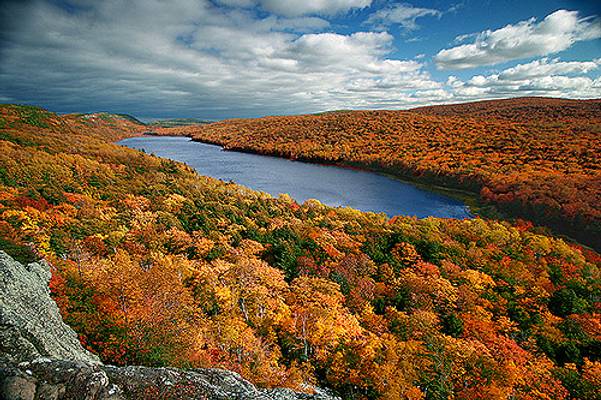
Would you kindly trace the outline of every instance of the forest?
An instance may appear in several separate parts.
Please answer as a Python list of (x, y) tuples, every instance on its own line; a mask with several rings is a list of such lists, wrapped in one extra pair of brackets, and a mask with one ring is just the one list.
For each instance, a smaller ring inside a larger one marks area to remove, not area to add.
[(190, 136), (197, 140), (219, 144), (228, 149), (249, 151), (311, 161), (359, 166), (413, 180), (466, 190), (477, 194), (484, 206), (491, 204), (509, 216), (527, 219), (600, 250), (601, 246), (601, 113), (601, 100), (570, 100), (543, 98), (520, 98), (441, 106), (425, 107), (407, 111), (351, 111), (331, 112), (314, 115), (286, 116), (231, 120), (200, 126), (155, 130), (159, 134), (177, 134)]
[[(593, 250), (538, 231), (527, 220), (503, 221), (481, 218), (461, 220), (396, 216), (326, 206), (312, 199), (300, 205), (285, 194), (277, 197), (199, 175), (188, 166), (113, 144), (119, 139), (140, 134), (149, 128), (123, 116), (104, 113), (60, 116), (33, 106), (1, 105), (0, 110), (0, 248), (24, 262), (44, 257), (52, 266), (51, 291), (66, 322), (78, 332), (81, 342), (108, 364), (228, 368), (257, 384), (310, 390), (306, 383), (330, 388), (346, 399), (601, 399), (601, 257)], [(584, 226), (590, 236), (599, 226), (599, 113), (571, 114), (564, 119), (535, 123), (525, 111), (519, 121), (485, 116), (465, 117), (462, 110), (439, 109), (406, 112), (364, 111), (232, 121), (175, 129), (225, 146), (301, 158), (374, 164), (478, 188), (488, 200)]]

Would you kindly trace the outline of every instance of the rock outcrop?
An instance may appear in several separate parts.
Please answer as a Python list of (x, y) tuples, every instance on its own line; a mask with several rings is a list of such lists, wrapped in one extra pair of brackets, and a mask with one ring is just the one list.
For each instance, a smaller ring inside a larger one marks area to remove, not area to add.
[(74, 331), (63, 322), (57, 306), (50, 296), (48, 282), (51, 276), (49, 266), (44, 262), (22, 265), (0, 250), (0, 400), (56, 400), (63, 399), (86, 400), (157, 399), (229, 399), (294, 400), (299, 399), (334, 400), (333, 395), (318, 389), (312, 395), (295, 392), (289, 389), (259, 389), (234, 372), (218, 369), (204, 369), (182, 370), (171, 368), (152, 368), (135, 366), (119, 367), (105, 365), (95, 356), (81, 346)]
[(55, 302), (51, 299), (48, 285), (51, 275), (49, 266), (44, 262), (32, 263), (25, 266), (14, 260), (4, 252), (0, 251), (0, 325), (0, 352), (4, 358), (14, 362), (29, 361), (39, 357), (48, 357), (94, 363), (100, 363), (98, 357), (85, 350), (81, 345), (75, 332), (64, 323)]

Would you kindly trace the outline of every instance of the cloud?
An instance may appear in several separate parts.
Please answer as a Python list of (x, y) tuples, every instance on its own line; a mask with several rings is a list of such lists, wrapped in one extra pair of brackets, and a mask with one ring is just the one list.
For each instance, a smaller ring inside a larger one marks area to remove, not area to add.
[(330, 70), (346, 70), (350, 68), (357, 70), (365, 70), (370, 63), (380, 66), (387, 61), (378, 59), (387, 53), (393, 39), (388, 33), (358, 32), (351, 35), (343, 35), (332, 33), (306, 34), (293, 41), (282, 55), (296, 59), (305, 71)]
[(249, 8), (257, 5), (268, 12), (282, 16), (289, 17), (296, 17), (306, 15), (333, 15), (341, 13), (345, 13), (353, 9), (359, 9), (371, 6), (372, 0), (217, 0), (220, 4), (232, 7), (238, 7)]
[(282, 16), (258, 11), (243, 0), (226, 0), (230, 6), (216, 6), (216, 0), (142, 0), (116, 1), (70, 0), (68, 8), (60, 7), (53, 2), (39, 0), (28, 2), (15, 1), (0, 9), (13, 22), (0, 25), (0, 100), (41, 105), (58, 112), (97, 111), (127, 112), (142, 117), (190, 117), (211, 118), (248, 117), (273, 114), (294, 114), (332, 109), (360, 109), (403, 108), (434, 103), (533, 94), (567, 97), (601, 97), (601, 81), (591, 75), (598, 72), (599, 60), (583, 61), (563, 61), (545, 58), (512, 67), (498, 73), (463, 80), (451, 77), (445, 82), (434, 80), (426, 68), (428, 60), (417, 56), (413, 59), (403, 60), (394, 57), (394, 38), (385, 31), (373, 32), (335, 33), (324, 15)]
[[(601, 19), (589, 17), (579, 18), (577, 11), (558, 10), (537, 23), (535, 18), (509, 25), (497, 30), (487, 30), (477, 34), (473, 43), (465, 44), (448, 49), (441, 50), (434, 58), (437, 65), (440, 69), (464, 69), (497, 64), (513, 60), (546, 55), (556, 53), (567, 49), (577, 42), (582, 41), (596, 39), (601, 37)], [(462, 41), (469, 39), (471, 35), (462, 35), (456, 39)]]
[(8, 10), (18, 21), (2, 39), (2, 62), (0, 66), (0, 95), (29, 103), (36, 103), (58, 111), (86, 111), (103, 110), (132, 113), (144, 117), (177, 116), (195, 116), (211, 118), (306, 112), (340, 108), (377, 108), (419, 102), (416, 91), (440, 88), (441, 84), (432, 80), (419, 61), (389, 59), (394, 37), (384, 32), (358, 32), (347, 34), (311, 32), (327, 27), (327, 21), (314, 17), (260, 17), (254, 10), (237, 7), (217, 7), (207, 0), (178, 0), (167, 3), (157, 0), (133, 0), (126, 2), (89, 2), (74, 12), (40, 1)]
[(452, 90), (455, 96), (460, 98), (481, 97), (503, 97), (520, 95), (525, 96), (543, 96), (581, 98), (590, 98), (601, 97), (601, 87), (599, 78), (595, 79), (582, 75), (601, 67), (601, 59), (580, 62), (576, 61), (568, 62), (563, 62), (558, 59), (551, 60), (544, 58), (525, 64), (520, 64), (504, 70), (497, 74), (485, 75), (477, 75), (464, 82), (453, 76), (449, 77), (447, 84)]
[(407, 30), (414, 30), (418, 28), (416, 22), (417, 18), (429, 16), (440, 17), (443, 13), (440, 11), (435, 9), (415, 7), (409, 4), (397, 4), (379, 10), (371, 14), (366, 21), (365, 24), (374, 25), (380, 29), (384, 29), (391, 25), (399, 25)]
[(499, 79), (504, 80), (520, 80), (562, 74), (583, 74), (596, 69), (601, 65), (601, 59), (589, 61), (581, 61), (561, 62), (558, 58), (549, 60), (548, 57), (525, 64), (519, 64), (513, 67), (506, 69), (499, 75)]
[(272, 15), (261, 20), (257, 25), (263, 25), (264, 29), (275, 31), (281, 30), (282, 31), (308, 32), (320, 30), (330, 27), (330, 23), (326, 20), (321, 18), (315, 17), (278, 18)]
[(217, 0), (217, 4), (218, 3), (225, 6), (231, 7), (250, 8), (256, 5), (256, 2), (253, 0)]
[(371, 4), (372, 0), (259, 0), (262, 7), (267, 11), (280, 15), (291, 17), (310, 14), (331, 15), (347, 12), (352, 9), (369, 7)]

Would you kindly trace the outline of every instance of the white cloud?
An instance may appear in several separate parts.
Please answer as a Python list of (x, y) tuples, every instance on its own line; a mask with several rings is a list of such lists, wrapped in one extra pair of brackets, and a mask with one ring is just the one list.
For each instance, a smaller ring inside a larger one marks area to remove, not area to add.
[(434, 103), (533, 94), (567, 97), (601, 97), (601, 81), (591, 76), (599, 70), (599, 60), (563, 62), (558, 59), (543, 59), (509, 68), (498, 73), (462, 80), (451, 76), (444, 82), (435, 81), (427, 71), (425, 59), (401, 60), (393, 58), (393, 37), (387, 32), (359, 32), (344, 34), (323, 31), (332, 29), (324, 18), (313, 16), (289, 16), (266, 15), (244, 7), (244, 1), (228, 0), (233, 7), (219, 7), (207, 0), (174, 0), (168, 3), (158, 0), (105, 1), (77, 0), (78, 10), (69, 12), (43, 1), (16, 3), (0, 11), (10, 13), (12, 22), (0, 28), (0, 100), (38, 104), (56, 111), (99, 111), (127, 112), (142, 117), (195, 116), (205, 118), (235, 117), (312, 112), (330, 109), (403, 108)]
[(464, 82), (453, 76), (448, 77), (447, 84), (457, 98), (524, 96), (544, 96), (578, 98), (588, 98), (601, 97), (601, 87), (598, 83), (599, 79), (595, 80), (590, 77), (581, 75), (598, 68), (601, 64), (601, 60), (577, 62), (562, 62), (558, 59), (550, 60), (544, 58), (525, 64), (520, 64), (504, 70), (497, 74), (485, 75), (477, 75)]
[[(24, 102), (34, 102), (61, 111), (109, 110), (134, 113), (141, 116), (180, 115), (215, 117), (308, 112), (339, 108), (376, 108), (416, 103), (415, 91), (437, 89), (442, 85), (432, 80), (419, 61), (390, 59), (393, 37), (386, 32), (359, 32), (348, 34), (305, 32), (327, 28), (327, 21), (314, 17), (259, 17), (251, 10), (240, 8), (218, 8), (205, 0), (180, 0), (167, 3), (157, 0), (132, 0), (126, 4), (119, 2), (99, 2), (80, 12), (70, 13), (43, 2), (32, 3), (26, 10), (13, 10), (16, 22), (6, 40), (12, 44), (2, 50), (3, 61), (0, 65), (0, 95), (15, 97)], [(23, 79), (23, 71), (27, 71), (27, 79)]]
[(526, 64), (519, 64), (505, 70), (499, 75), (499, 79), (504, 80), (516, 80), (562, 74), (583, 74), (598, 68), (601, 63), (601, 59), (597, 59), (592, 61), (581, 61), (561, 62), (558, 58), (550, 60), (548, 58), (539, 59)]
[[(601, 37), (601, 18), (579, 18), (577, 11), (559, 10), (547, 16), (543, 21), (537, 23), (535, 18), (520, 22), (514, 25), (509, 25), (497, 30), (487, 30), (477, 35), (474, 42), (442, 50), (434, 57), (439, 68), (446, 69), (463, 69), (496, 64), (513, 60), (546, 55), (556, 53), (567, 49), (579, 41), (596, 39)], [(456, 39), (462, 41), (469, 39), (470, 35), (462, 35)]]
[(324, 19), (316, 17), (306, 17), (284, 18), (270, 16), (261, 20), (256, 24), (259, 26), (263, 25), (263, 29), (275, 31), (281, 30), (286, 31), (307, 32), (321, 30), (329, 27), (330, 25), (328, 21)]
[(253, 0), (216, 0), (219, 4), (224, 5), (229, 7), (233, 7), (248, 8), (253, 7), (257, 3)]
[(408, 30), (413, 30), (417, 29), (416, 19), (419, 18), (429, 16), (440, 17), (443, 13), (440, 11), (435, 9), (415, 7), (409, 4), (397, 4), (395, 5), (381, 9), (371, 14), (368, 18), (365, 23), (376, 26), (381, 29), (391, 25), (399, 25)]
[(267, 11), (280, 15), (291, 17), (310, 14), (331, 15), (347, 12), (352, 9), (363, 8), (367, 7), (371, 5), (372, 0), (259, 0), (262, 7)]
[(220, 4), (232, 7), (236, 7), (249, 8), (258, 5), (262, 7), (265, 11), (275, 14), (288, 17), (296, 17), (306, 15), (332, 15), (341, 13), (345, 13), (353, 9), (359, 9), (371, 6), (372, 0), (217, 0)]
[(377, 59), (386, 54), (393, 39), (391, 35), (385, 33), (360, 32), (350, 35), (342, 35), (334, 33), (307, 34), (300, 37), (293, 42), (284, 54), (293, 57), (303, 64), (306, 70), (325, 69), (329, 70), (350, 68), (363, 69), (366, 64), (372, 63), (381, 64), (382, 60)]

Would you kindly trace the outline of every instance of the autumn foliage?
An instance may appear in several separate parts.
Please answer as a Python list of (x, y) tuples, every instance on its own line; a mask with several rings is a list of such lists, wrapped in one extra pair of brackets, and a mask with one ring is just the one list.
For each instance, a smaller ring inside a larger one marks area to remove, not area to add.
[[(35, 108), (0, 106), (0, 247), (22, 261), (44, 256), (53, 266), (52, 291), (66, 321), (78, 332), (83, 343), (110, 363), (161, 366), (229, 368), (260, 385), (302, 388), (307, 383), (329, 387), (348, 399), (599, 399), (601, 360), (601, 283), (599, 254), (532, 231), (529, 225), (484, 220), (416, 219), (327, 207), (314, 200), (299, 205), (286, 195), (275, 198), (229, 183), (200, 176), (187, 166), (112, 144), (113, 139), (142, 132), (145, 128), (115, 115), (90, 123), (89, 117), (55, 115)], [(338, 125), (338, 116), (314, 117)], [(414, 118), (403, 113), (390, 113), (401, 121)]]
[(241, 150), (278, 155), (290, 158), (355, 165), (388, 172), (420, 181), (465, 189), (478, 193), (482, 200), (496, 205), (513, 216), (530, 219), (543, 226), (548, 226), (601, 250), (601, 100), (584, 101), (537, 98), (522, 98), (420, 108), (408, 111), (346, 111), (314, 115), (271, 117), (225, 121), (213, 124), (156, 130), (160, 134), (185, 134), (199, 140), (223, 145), (227, 149)]

